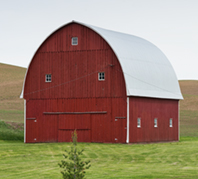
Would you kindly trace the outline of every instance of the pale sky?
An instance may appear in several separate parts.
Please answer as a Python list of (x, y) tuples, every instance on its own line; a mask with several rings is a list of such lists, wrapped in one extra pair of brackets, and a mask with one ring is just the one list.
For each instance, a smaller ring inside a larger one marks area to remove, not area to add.
[(33, 55), (42, 42), (53, 32), (61, 26), (73, 20), (103, 28), (134, 35), (146, 39), (158, 47), (166, 55), (173, 67), (179, 80), (184, 79), (191, 79), (198, 80), (198, 0), (0, 0), (0, 63), (4, 63), (24, 67), (28, 67)]

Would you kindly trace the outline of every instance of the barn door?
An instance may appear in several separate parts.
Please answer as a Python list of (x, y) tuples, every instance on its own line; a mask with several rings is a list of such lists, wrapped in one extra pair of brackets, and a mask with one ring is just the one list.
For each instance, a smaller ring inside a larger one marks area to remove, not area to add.
[(109, 120), (111, 116), (110, 117), (110, 113), (104, 112), (105, 113), (101, 113), (93, 114), (91, 116), (91, 142), (112, 142), (112, 135), (111, 130), (112, 132), (112, 125), (110, 120)]
[(91, 142), (90, 131), (90, 114), (62, 114), (64, 115), (59, 115), (58, 133), (58, 142), (70, 142), (71, 140), (71, 135), (72, 133), (76, 128), (78, 137), (78, 142)]
[(34, 143), (38, 141), (38, 130), (37, 119), (35, 118), (26, 118), (26, 142), (29, 143)]
[(25, 132), (26, 130), (25, 137), (25, 142), (28, 143), (33, 143), (38, 142), (38, 114), (37, 116), (38, 111), (36, 107), (38, 105), (34, 105), (36, 104), (35, 100), (30, 100), (26, 102), (26, 124), (25, 129), (26, 127)]
[(127, 132), (126, 118), (125, 118), (119, 117), (121, 118), (115, 118), (114, 125), (114, 137), (115, 143), (126, 143), (126, 130)]

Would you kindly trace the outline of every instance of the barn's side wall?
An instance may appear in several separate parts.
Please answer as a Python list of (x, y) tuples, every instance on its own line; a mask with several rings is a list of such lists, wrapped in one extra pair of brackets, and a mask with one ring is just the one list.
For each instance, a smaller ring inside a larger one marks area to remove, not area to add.
[[(152, 98), (130, 97), (129, 100), (130, 105), (129, 103), (130, 112), (129, 116), (130, 120), (130, 130), (129, 128), (130, 134), (129, 139), (130, 143), (147, 142), (169, 141), (178, 141), (179, 138), (178, 133), (178, 100), (158, 99)], [(137, 118), (141, 118), (141, 127), (137, 127)], [(173, 121), (173, 127), (169, 127), (169, 121), (171, 117)], [(154, 127), (154, 119), (157, 118), (158, 127)]]
[[(79, 142), (126, 142), (126, 107), (127, 103), (126, 98), (126, 91), (123, 73), (119, 61), (110, 47), (100, 36), (90, 29), (78, 24), (72, 23), (55, 32), (43, 43), (34, 56), (27, 73), (24, 89), (24, 96), (27, 108), (26, 113), (26, 142), (55, 142), (70, 141), (72, 132), (75, 128), (79, 134)], [(105, 81), (99, 81), (98, 79), (98, 72), (105, 72)], [(71, 37), (78, 37), (78, 45), (71, 46)], [(52, 74), (52, 82), (45, 82), (45, 74)]]

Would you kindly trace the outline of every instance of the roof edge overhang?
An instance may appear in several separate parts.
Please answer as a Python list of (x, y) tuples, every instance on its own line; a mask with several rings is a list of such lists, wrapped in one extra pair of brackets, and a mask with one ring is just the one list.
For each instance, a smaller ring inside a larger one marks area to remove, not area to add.
[(176, 100), (183, 100), (184, 98), (178, 95), (173, 96), (169, 97), (163, 97), (159, 95), (154, 95), (156, 96), (152, 95), (152, 96), (141, 94), (143, 95), (136, 94), (138, 95), (133, 94), (135, 95), (128, 95), (128, 97), (134, 97), (149, 98), (163, 99)]

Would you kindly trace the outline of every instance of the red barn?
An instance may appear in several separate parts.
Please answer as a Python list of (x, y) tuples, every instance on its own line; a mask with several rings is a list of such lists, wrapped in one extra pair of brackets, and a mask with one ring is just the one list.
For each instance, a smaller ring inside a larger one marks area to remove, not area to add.
[(25, 114), (25, 142), (29, 143), (36, 142), (68, 142), (71, 138), (71, 134), (76, 128), (78, 135), (78, 142), (130, 143), (166, 141), (177, 141), (179, 138), (179, 100), (183, 98), (181, 94), (177, 78), (173, 69), (170, 63), (163, 53), (155, 46), (149, 42), (141, 38), (135, 36), (112, 31), (72, 21), (52, 33), (40, 46), (37, 50), (31, 61), (26, 74), (23, 87), (22, 96), (25, 100), (24, 106)]

